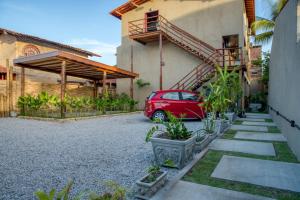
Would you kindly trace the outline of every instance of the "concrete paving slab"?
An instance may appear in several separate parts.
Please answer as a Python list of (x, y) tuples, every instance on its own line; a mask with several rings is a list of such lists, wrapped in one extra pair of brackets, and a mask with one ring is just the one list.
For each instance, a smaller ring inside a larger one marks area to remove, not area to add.
[(257, 132), (253, 132), (237, 131), (236, 136), (235, 134), (234, 138), (241, 139), (256, 140), (273, 141), (287, 141), (283, 134), (277, 133), (279, 134), (273, 133)]
[(250, 158), (246, 158), (224, 155), (214, 171), (211, 176), (217, 178), (225, 179), (229, 180), (249, 183), (267, 187), (271, 187), (279, 189), (287, 190), (296, 192), (300, 192), (300, 164), (283, 162), (275, 161), (263, 160)]
[(167, 200), (221, 200), (271, 200), (271, 198), (263, 197), (255, 195), (253, 195), (241, 192), (213, 187), (205, 185), (197, 184), (189, 182), (183, 181), (179, 181), (172, 189), (167, 195), (164, 199)]
[(259, 155), (274, 156), (276, 155), (274, 148), (272, 143), (248, 141), (230, 140), (226, 139), (215, 139), (209, 146), (209, 148), (214, 150), (229, 151), (246, 153)]
[(253, 118), (239, 118), (236, 120), (245, 121), (250, 121), (261, 122), (265, 122), (265, 119)]
[(267, 117), (271, 117), (271, 115), (266, 113), (247, 113), (246, 111), (245, 115), (248, 116), (258, 116)]
[(248, 118), (259, 119), (271, 119), (271, 116), (269, 115), (261, 115), (259, 114), (255, 115), (251, 115), (247, 114), (249, 115), (246, 114), (247, 119)]
[(268, 128), (264, 126), (258, 126), (242, 125), (233, 125), (229, 128), (233, 130), (249, 131), (253, 131), (266, 132), (268, 131)]
[(246, 121), (242, 122), (242, 125), (246, 125), (257, 126), (275, 126), (277, 125), (273, 122), (255, 122), (249, 121)]

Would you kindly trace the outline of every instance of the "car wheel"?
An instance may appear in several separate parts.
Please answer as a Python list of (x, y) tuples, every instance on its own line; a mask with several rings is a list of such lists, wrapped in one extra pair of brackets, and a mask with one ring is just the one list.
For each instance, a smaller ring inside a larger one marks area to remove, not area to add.
[(155, 111), (153, 115), (152, 116), (152, 120), (157, 121), (155, 120), (166, 121), (166, 114), (162, 111)]

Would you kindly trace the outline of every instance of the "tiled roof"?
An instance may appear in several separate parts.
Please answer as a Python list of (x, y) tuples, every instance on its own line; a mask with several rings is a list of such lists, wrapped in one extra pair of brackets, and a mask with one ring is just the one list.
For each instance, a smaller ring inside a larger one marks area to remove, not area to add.
[[(136, 8), (140, 5), (149, 1), (151, 0), (131, 0), (126, 3), (122, 5), (110, 12), (110, 14), (120, 19), (122, 18), (122, 15)], [(249, 22), (249, 27), (255, 20), (255, 0), (244, 0), (245, 2), (245, 6), (247, 15)]]
[(60, 50), (69, 50), (78, 53), (88, 56), (95, 56), (99, 57), (101, 56), (92, 52), (88, 51), (78, 48), (60, 43), (52, 41), (34, 36), (16, 32), (9, 30), (1, 28), (0, 29), (0, 34), (6, 34), (14, 36), (19, 41), (29, 42), (32, 43), (36, 42), (53, 46), (57, 49)]

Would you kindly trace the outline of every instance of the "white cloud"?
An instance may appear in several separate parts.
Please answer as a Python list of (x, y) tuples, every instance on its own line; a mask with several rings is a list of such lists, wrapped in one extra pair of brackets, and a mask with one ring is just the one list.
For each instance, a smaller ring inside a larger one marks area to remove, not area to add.
[(118, 45), (104, 42), (94, 39), (82, 38), (84, 39), (73, 39), (64, 43), (86, 50), (99, 54), (103, 57), (99, 58), (92, 58), (100, 62), (103, 62), (107, 64), (114, 65), (116, 64), (116, 58), (115, 53), (116, 55), (116, 49)]
[(66, 43), (68, 43), (68, 44), (91, 51), (95, 53), (102, 54), (107, 54), (107, 53), (111, 54), (115, 54), (116, 52), (117, 45), (103, 42), (93, 39), (74, 39)]

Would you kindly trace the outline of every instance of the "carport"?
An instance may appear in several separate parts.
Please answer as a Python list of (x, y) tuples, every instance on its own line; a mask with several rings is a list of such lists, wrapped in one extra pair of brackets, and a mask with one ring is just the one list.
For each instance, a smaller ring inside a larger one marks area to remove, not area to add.
[[(25, 86), (25, 68), (60, 74), (61, 79), (60, 83), (61, 87), (60, 96), (62, 103), (64, 100), (66, 88), (66, 84), (67, 76), (71, 76), (75, 77), (82, 78), (94, 81), (95, 92), (94, 96), (97, 96), (96, 83), (101, 80), (103, 84), (103, 91), (105, 91), (106, 83), (107, 79), (113, 79), (128, 78), (133, 79), (139, 75), (136, 73), (124, 70), (114, 66), (111, 66), (82, 57), (62, 51), (55, 51), (47, 53), (18, 58), (13, 61), (15, 66), (21, 67), (21, 96), (24, 96)], [(61, 117), (64, 118), (65, 114), (65, 106), (61, 104)]]

